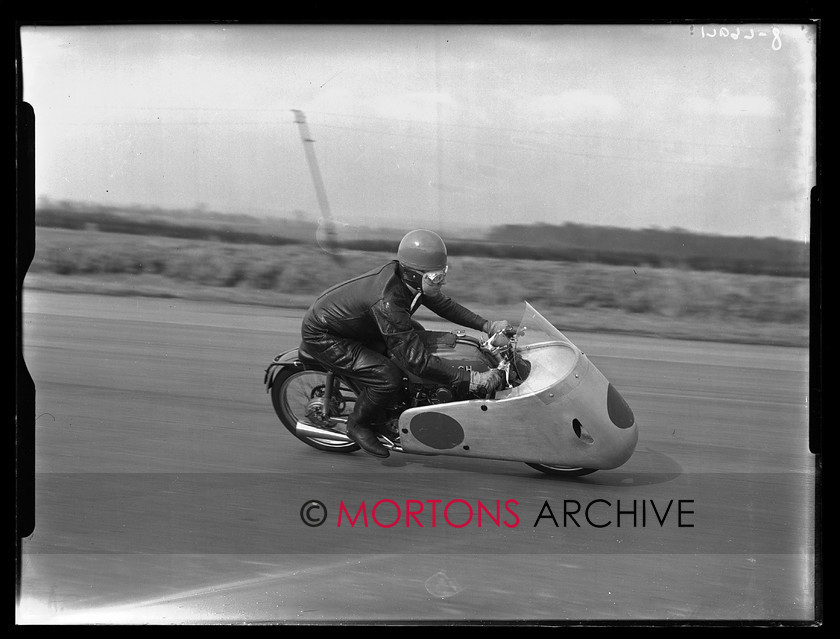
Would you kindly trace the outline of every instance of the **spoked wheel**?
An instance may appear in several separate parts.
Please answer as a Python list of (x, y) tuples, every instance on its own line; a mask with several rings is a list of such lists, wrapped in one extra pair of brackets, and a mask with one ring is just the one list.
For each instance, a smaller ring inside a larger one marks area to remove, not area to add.
[[(332, 439), (307, 436), (298, 434), (296, 428), (297, 421), (318, 427), (326, 427), (329, 422), (324, 417), (327, 375), (322, 371), (302, 370), (292, 370), (283, 373), (276, 379), (271, 389), (272, 404), (283, 425), (296, 437), (305, 443), (319, 450), (334, 452), (354, 452), (360, 448), (356, 443), (336, 441)], [(355, 405), (357, 394), (343, 383), (334, 388), (331, 404), (330, 416), (347, 418)]]
[(558, 476), (577, 477), (587, 475), (595, 472), (598, 470), (578, 467), (569, 467), (532, 463), (527, 463), (527, 465), (546, 474)]

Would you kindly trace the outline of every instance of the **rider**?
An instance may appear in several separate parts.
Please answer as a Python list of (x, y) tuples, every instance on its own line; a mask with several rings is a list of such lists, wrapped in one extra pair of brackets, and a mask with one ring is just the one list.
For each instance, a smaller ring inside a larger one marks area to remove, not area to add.
[(400, 242), (396, 259), (327, 290), (312, 303), (303, 320), (301, 350), (321, 363), (358, 383), (361, 389), (354, 408), (347, 421), (347, 435), (367, 452), (378, 457), (389, 457), (389, 450), (379, 442), (371, 426), (381, 420), (386, 408), (395, 407), (401, 389), (404, 369), (419, 377), (488, 394), (504, 386), (504, 374), (497, 369), (481, 372), (461, 369), (429, 352), (417, 331), (422, 328), (411, 316), (421, 304), (448, 321), (493, 335), (511, 325), (505, 320), (490, 321), (458, 304), (440, 291), (448, 269), (446, 245), (439, 235), (429, 230), (419, 229), (407, 233)]

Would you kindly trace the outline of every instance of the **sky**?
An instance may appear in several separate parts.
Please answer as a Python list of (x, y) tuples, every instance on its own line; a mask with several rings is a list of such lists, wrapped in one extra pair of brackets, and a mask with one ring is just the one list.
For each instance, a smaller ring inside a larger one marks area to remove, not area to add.
[[(165, 25), (21, 26), (23, 99), (34, 107), (36, 122), (36, 199), (101, 205), (195, 209), (280, 218), (296, 216), (316, 220), (327, 215), (340, 224), (369, 227), (486, 228), (502, 224), (582, 224), (640, 228), (680, 228), (702, 233), (809, 240), (810, 190), (816, 180), (816, 38), (813, 24), (699, 24), (629, 25)], [(321, 209), (305, 147), (313, 150), (330, 209)], [(304, 112), (313, 142), (304, 144), (293, 110)]]

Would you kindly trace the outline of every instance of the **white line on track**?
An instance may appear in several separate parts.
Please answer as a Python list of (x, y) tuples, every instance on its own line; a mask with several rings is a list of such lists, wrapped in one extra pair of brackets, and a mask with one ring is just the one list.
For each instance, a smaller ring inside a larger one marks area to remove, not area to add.
[[(160, 597), (113, 606), (111, 609), (130, 609), (172, 603), (209, 595), (218, 594), (258, 585), (277, 580), (326, 572), (332, 572), (339, 568), (349, 565), (362, 563), (361, 558), (353, 558), (320, 565), (315, 567), (298, 569), (290, 569), (269, 573), (264, 573), (258, 577), (233, 580), (228, 582), (190, 589)], [(392, 560), (400, 556), (395, 554), (377, 555), (366, 559), (365, 564), (379, 563)], [(262, 565), (276, 565), (269, 562), (258, 562)], [(257, 562), (245, 562), (253, 564)]]

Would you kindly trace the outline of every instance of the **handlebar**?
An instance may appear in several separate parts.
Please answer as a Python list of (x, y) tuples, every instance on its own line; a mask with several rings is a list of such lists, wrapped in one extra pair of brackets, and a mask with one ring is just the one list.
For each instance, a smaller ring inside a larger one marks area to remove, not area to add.
[(519, 327), (508, 327), (489, 337), (486, 343), (489, 347), (493, 348), (506, 347), (519, 333)]
[(489, 337), (484, 343), (484, 347), (496, 355), (500, 359), (497, 367), (504, 373), (506, 381), (506, 387), (511, 387), (511, 366), (515, 358), (517, 338), (525, 333), (517, 326), (510, 326)]

